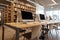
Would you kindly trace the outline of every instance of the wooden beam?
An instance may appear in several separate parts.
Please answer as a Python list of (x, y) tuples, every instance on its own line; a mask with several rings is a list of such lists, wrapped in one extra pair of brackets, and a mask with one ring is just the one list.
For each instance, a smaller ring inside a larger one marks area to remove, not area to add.
[(9, 5), (11, 3), (8, 1), (4, 0), (0, 0), (0, 3), (7, 4)]

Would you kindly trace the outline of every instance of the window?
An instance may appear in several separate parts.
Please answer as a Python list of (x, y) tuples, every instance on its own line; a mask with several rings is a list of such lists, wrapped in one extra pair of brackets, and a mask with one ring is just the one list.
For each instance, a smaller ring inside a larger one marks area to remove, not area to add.
[(46, 11), (46, 16), (50, 17), (48, 16), (50, 16), (54, 19), (58, 19), (56, 20), (60, 19), (60, 15), (59, 17), (60, 13), (60, 10), (55, 10), (51, 11)]

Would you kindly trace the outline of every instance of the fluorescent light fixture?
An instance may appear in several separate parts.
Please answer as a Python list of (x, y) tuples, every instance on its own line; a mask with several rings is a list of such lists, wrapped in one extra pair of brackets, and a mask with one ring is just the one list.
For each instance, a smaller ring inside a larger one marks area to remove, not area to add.
[(51, 0), (54, 4), (58, 4), (54, 1), (56, 0)]
[(48, 4), (48, 6), (52, 6), (60, 4), (58, 3), (56, 4)]
[(34, 4), (36, 4), (36, 3), (30, 0), (26, 0)]
[(51, 6), (59, 4), (54, 1), (56, 0), (50, 0), (54, 3), (52, 4), (48, 4), (48, 6)]

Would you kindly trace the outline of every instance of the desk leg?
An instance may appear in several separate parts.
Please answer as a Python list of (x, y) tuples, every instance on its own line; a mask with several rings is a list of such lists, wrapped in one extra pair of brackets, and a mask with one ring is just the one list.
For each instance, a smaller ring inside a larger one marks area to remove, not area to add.
[(16, 29), (16, 40), (19, 40), (19, 29)]
[(53, 28), (53, 24), (49, 24), (49, 30), (51, 31)]
[(4, 40), (4, 25), (2, 25), (2, 40)]
[(51, 37), (52, 40), (53, 40), (53, 37), (51, 32), (53, 28), (53, 24), (49, 24), (49, 29)]

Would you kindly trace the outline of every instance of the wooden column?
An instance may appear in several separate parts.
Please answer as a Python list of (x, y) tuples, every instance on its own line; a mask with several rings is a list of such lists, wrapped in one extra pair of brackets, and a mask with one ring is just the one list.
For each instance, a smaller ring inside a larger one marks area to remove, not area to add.
[(11, 1), (11, 22), (14, 22), (14, 15), (13, 17), (14, 13), (14, 1)]

